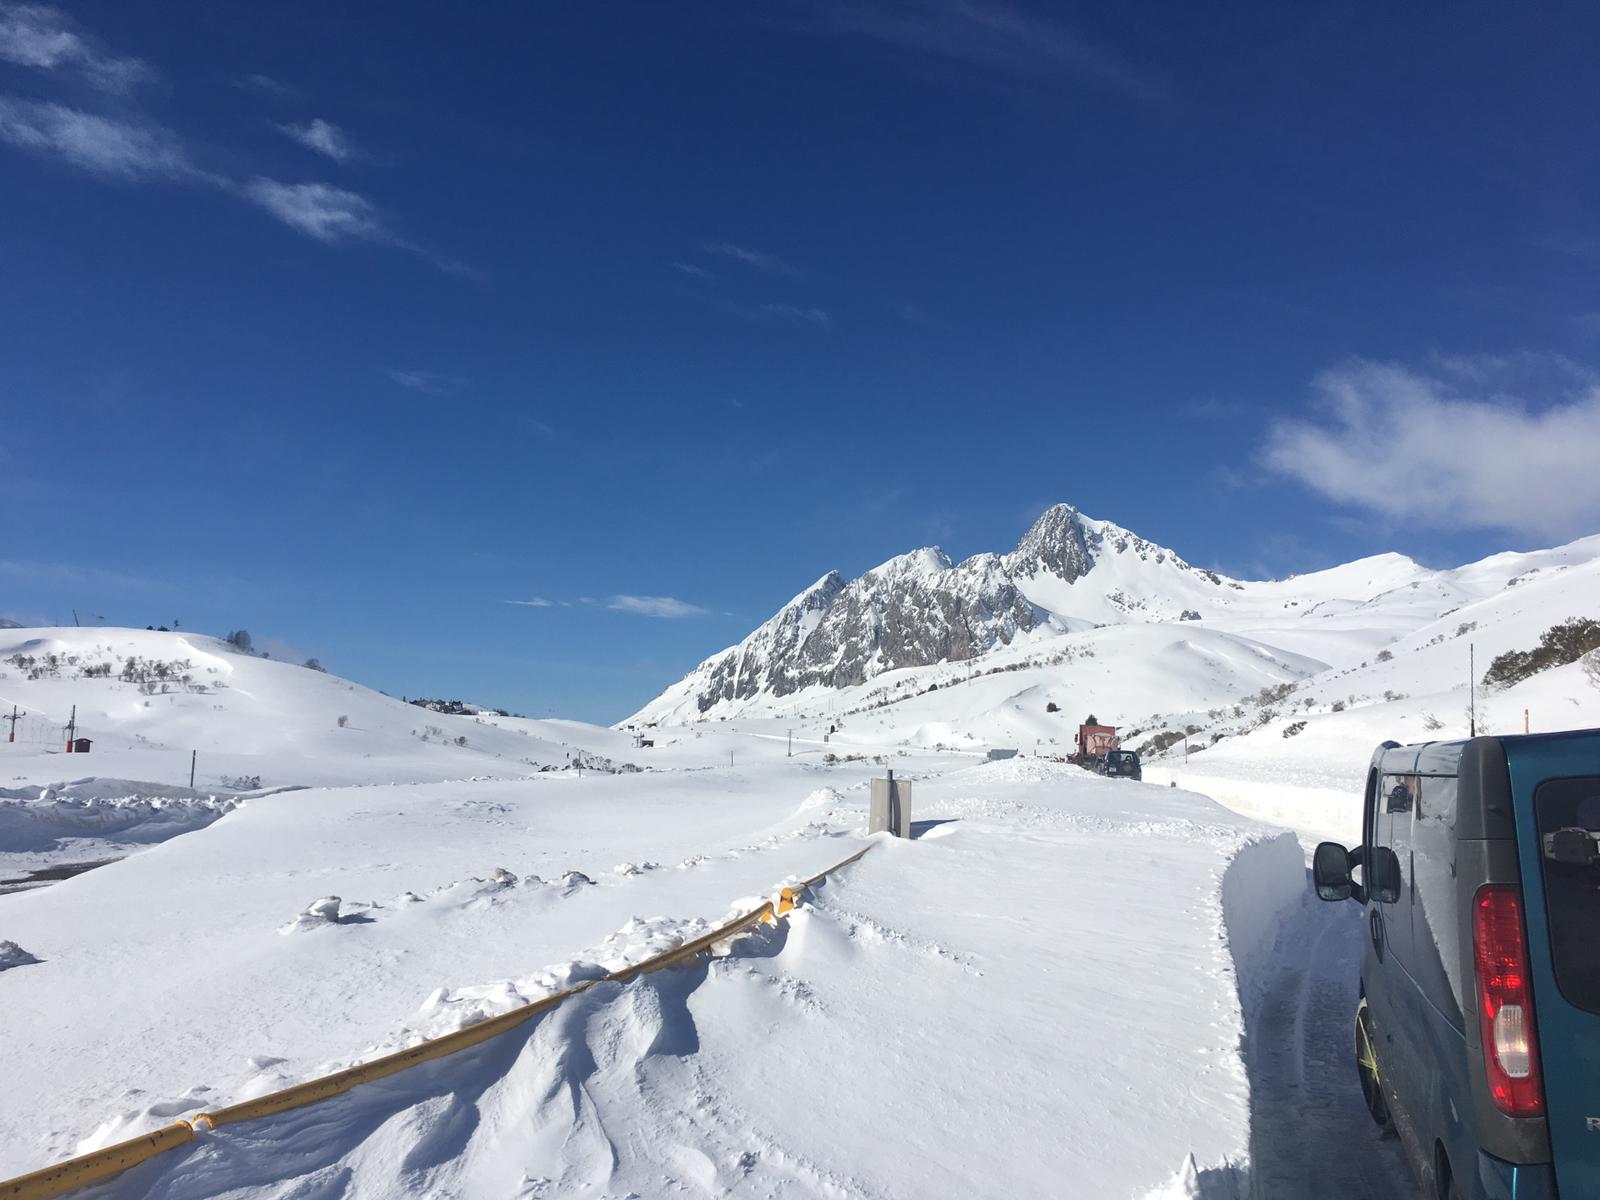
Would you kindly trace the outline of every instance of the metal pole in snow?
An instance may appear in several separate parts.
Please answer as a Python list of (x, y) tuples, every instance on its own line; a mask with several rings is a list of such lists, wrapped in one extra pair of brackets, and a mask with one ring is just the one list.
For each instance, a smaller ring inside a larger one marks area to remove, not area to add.
[(192, 750), (191, 755), (191, 771), (189, 784), (190, 790), (194, 789), (197, 755), (197, 750)]
[(793, 730), (791, 729), (787, 731), (788, 741), (788, 749), (787, 756), (792, 758), (792, 742)]
[(1469, 727), (1470, 731), (1469, 736), (1476, 737), (1475, 700), (1475, 644), (1469, 644)]
[(1525, 707), (1524, 714), (1524, 732), (1526, 736), (1530, 731), (1529, 709)]

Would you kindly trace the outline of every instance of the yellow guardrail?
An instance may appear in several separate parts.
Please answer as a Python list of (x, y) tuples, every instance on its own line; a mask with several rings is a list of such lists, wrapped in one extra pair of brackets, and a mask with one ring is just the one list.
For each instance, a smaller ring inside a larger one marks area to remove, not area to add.
[(262, 1118), (316, 1103), (419, 1064), (451, 1055), (506, 1033), (603, 982), (626, 983), (642, 975), (685, 964), (759, 922), (775, 922), (797, 906), (805, 890), (824, 881), (829, 875), (857, 861), (871, 849), (870, 845), (816, 875), (780, 891), (778, 897), (704, 935), (645, 960), (458, 1030), (340, 1071), (252, 1099), (199, 1114), (163, 1128), (0, 1183), (0, 1200), (45, 1200), (111, 1178), (154, 1157), (188, 1143), (216, 1127)]

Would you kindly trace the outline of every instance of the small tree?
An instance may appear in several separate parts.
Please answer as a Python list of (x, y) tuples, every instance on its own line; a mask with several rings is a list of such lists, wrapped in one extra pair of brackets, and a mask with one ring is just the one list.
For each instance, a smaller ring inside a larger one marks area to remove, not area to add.
[(1047, 702), (1046, 711), (1048, 713), (1058, 713), (1060, 710), (1059, 705), (1053, 701)]
[(326, 673), (326, 669), (315, 656), (306, 660), (303, 665), (305, 668), (322, 673)]
[(1584, 676), (1592, 686), (1600, 690), (1600, 650), (1595, 650), (1588, 653), (1580, 660)]
[(1383, 663), (1390, 662), (1394, 658), (1392, 651), (1385, 649), (1380, 651), (1376, 657), (1376, 661)]
[(1600, 648), (1600, 622), (1589, 618), (1573, 617), (1547, 629), (1540, 637), (1540, 645), (1528, 651), (1509, 650), (1493, 659), (1482, 680), (1486, 689), (1492, 691), (1509, 687), (1539, 672), (1577, 661)]
[(240, 651), (247, 654), (253, 653), (253, 643), (250, 633), (246, 630), (240, 629), (227, 634), (225, 641)]
[(347, 715), (340, 715), (337, 719), (337, 726), (342, 729), (347, 727), (348, 721), (349, 719)]

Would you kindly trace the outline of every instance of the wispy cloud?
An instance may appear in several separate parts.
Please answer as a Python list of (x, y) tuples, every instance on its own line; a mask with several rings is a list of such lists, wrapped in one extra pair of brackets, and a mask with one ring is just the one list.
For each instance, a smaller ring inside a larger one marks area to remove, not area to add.
[(401, 386), (419, 393), (432, 396), (450, 396), (459, 393), (466, 385), (467, 381), (462, 377), (415, 369), (392, 369), (385, 371), (390, 379)]
[(29, 101), (0, 96), (0, 140), (33, 153), (59, 157), (72, 165), (101, 176), (128, 181), (159, 179), (210, 178), (194, 166), (180, 140), (170, 131), (155, 125), (139, 124), (74, 109), (57, 103)]
[(101, 91), (123, 94), (138, 84), (157, 77), (152, 66), (138, 58), (113, 54), (84, 33), (70, 17), (50, 5), (0, 1), (0, 61), (50, 72), (64, 71), (76, 74)]
[[(394, 232), (371, 200), (353, 191), (322, 182), (285, 182), (261, 176), (250, 178), (208, 168), (198, 159), (191, 144), (171, 129), (141, 113), (138, 103), (125, 99), (100, 112), (58, 103), (0, 95), (0, 143), (63, 162), (105, 180), (127, 183), (177, 182), (206, 186), (247, 201), (297, 232), (326, 244), (376, 243), (416, 253), (448, 273), (475, 278), (471, 267), (416, 244)], [(93, 40), (53, 6), (0, 0), (0, 61), (48, 71), (75, 73), (105, 92), (127, 93), (135, 83), (156, 75), (141, 59), (114, 54)], [(340, 128), (318, 118), (302, 126), (279, 126), (311, 149), (342, 162), (358, 154)], [(282, 86), (264, 76), (249, 76), (239, 85), (269, 92)]]
[(693, 278), (708, 282), (715, 281), (719, 278), (716, 273), (702, 266), (677, 260), (670, 263), (674, 269)]
[(792, 279), (803, 278), (806, 272), (774, 254), (749, 248), (725, 241), (703, 243), (702, 249), (705, 253), (735, 261), (764, 272)]
[(758, 306), (756, 310), (760, 315), (792, 322), (825, 326), (831, 325), (832, 319), (828, 312), (820, 308), (812, 306), (800, 306), (782, 303), (765, 303)]
[(338, 126), (321, 118), (314, 118), (308, 122), (277, 124), (276, 128), (303, 146), (340, 164), (344, 164), (356, 156), (356, 151), (347, 134)]
[(0, 96), (0, 141), (27, 151), (55, 158), (100, 177), (126, 182), (176, 181), (203, 184), (240, 196), (299, 232), (328, 244), (352, 241), (380, 242), (430, 255), (393, 233), (369, 200), (354, 192), (321, 182), (287, 183), (263, 177), (240, 182), (197, 167), (182, 139), (169, 129), (154, 123), (138, 123), (49, 102), (35, 102)]
[(832, 325), (832, 315), (826, 310), (819, 307), (776, 302), (751, 302), (704, 290), (686, 287), (681, 289), (681, 294), (710, 306), (728, 315), (752, 322), (782, 323), (817, 328), (826, 328)]
[(1062, 24), (1027, 13), (1009, 4), (988, 0), (814, 0), (798, 4), (802, 14), (791, 24), (802, 31), (868, 41), (915, 59), (932, 60), (1037, 80), (1058, 75), (1148, 104), (1162, 102), (1168, 89), (1110, 48), (1092, 42)]
[(277, 100), (298, 99), (304, 95), (301, 89), (261, 73), (253, 73), (236, 78), (232, 81), (234, 86), (243, 91), (255, 93)]
[(242, 185), (241, 194), (247, 199), (261, 206), (285, 224), (320, 241), (331, 244), (353, 240), (403, 244), (384, 224), (372, 203), (356, 193), (325, 183), (288, 184), (265, 178), (257, 178)]
[(612, 597), (605, 606), (609, 610), (662, 619), (677, 619), (708, 615), (709, 609), (667, 596), (644, 596), (623, 594)]
[(1432, 354), (1428, 363), (1460, 383), (1499, 392), (1545, 392), (1600, 383), (1600, 375), (1589, 367), (1563, 354), (1522, 350), (1502, 353)]
[(1542, 537), (1572, 537), (1600, 530), (1600, 385), (1590, 378), (1570, 378), (1566, 384), (1512, 389), (1496, 377), (1483, 377), (1494, 361), (1454, 360), (1453, 381), (1392, 364), (1359, 361), (1317, 377), (1316, 418), (1281, 421), (1270, 429), (1262, 457), (1267, 468), (1298, 481), (1334, 501), (1405, 522), (1445, 529), (1508, 529)]
[(577, 605), (658, 619), (680, 619), (710, 615), (711, 609), (668, 596), (658, 596), (619, 594), (603, 600), (588, 596), (580, 596), (575, 601), (550, 599), (540, 596), (525, 600), (508, 600), (503, 603), (534, 608), (571, 607)]

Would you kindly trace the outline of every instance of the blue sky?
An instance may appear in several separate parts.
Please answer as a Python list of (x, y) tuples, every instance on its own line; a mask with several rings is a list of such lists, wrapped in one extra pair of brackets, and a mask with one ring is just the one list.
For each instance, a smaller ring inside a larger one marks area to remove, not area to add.
[(853, 575), (900, 551), (935, 542), (955, 556), (1010, 546), (1045, 505), (1064, 499), (1233, 575), (1289, 574), (1395, 548), (1438, 566), (1600, 531), (1600, 296), (1596, 292), (1600, 17), (1590, 6), (1228, 4), (1011, 5), (992, 0), (716, 3), (367, 4), (91, 3), (51, 6), (0, 1), (0, 612), (32, 622), (92, 613), (114, 623), (252, 629), (395, 694), (460, 696), (528, 711), (616, 721), (831, 568)]

